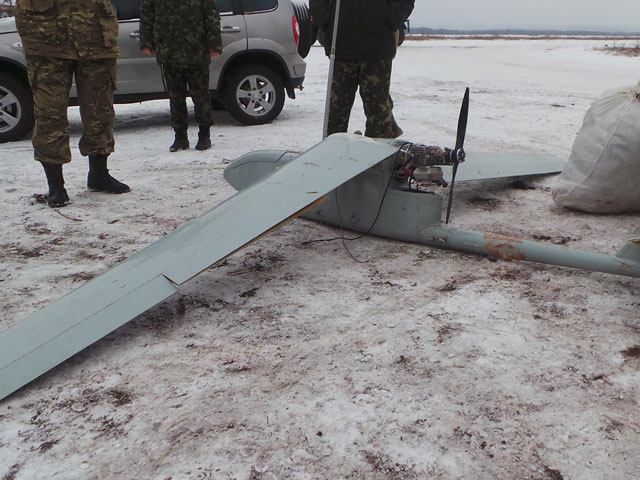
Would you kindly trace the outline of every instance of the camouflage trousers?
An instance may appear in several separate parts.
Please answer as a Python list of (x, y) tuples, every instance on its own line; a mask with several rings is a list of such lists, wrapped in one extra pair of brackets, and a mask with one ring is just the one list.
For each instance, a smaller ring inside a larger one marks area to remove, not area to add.
[(393, 103), (389, 93), (392, 67), (392, 59), (360, 60), (335, 60), (327, 134), (347, 131), (351, 110), (354, 103), (356, 91), (358, 89), (363, 102), (366, 119), (366, 126), (365, 135), (374, 138), (396, 138), (403, 134), (402, 130), (397, 124), (393, 115)]
[(75, 75), (82, 126), (82, 134), (79, 144), (80, 153), (84, 156), (101, 154), (108, 155), (114, 151), (113, 127), (115, 116), (113, 105), (113, 94), (115, 86), (116, 58), (92, 59), (67, 59), (38, 56), (27, 56), (29, 79), (33, 95), (35, 120), (35, 125), (32, 137), (35, 160), (45, 163), (62, 164), (72, 161), (69, 141), (67, 111), (69, 100), (69, 92)]
[(199, 126), (209, 126), (213, 124), (213, 119), (211, 101), (209, 89), (209, 66), (178, 65), (163, 63), (162, 68), (170, 100), (171, 124), (175, 131), (186, 131), (188, 127), (188, 115), (186, 97), (190, 95), (194, 104), (195, 115)]

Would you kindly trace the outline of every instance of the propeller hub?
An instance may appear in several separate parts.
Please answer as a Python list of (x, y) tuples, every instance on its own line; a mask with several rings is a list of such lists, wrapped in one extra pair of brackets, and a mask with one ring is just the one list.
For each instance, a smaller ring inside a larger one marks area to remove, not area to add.
[(465, 161), (466, 157), (466, 153), (463, 148), (458, 148), (450, 149), (446, 148), (444, 152), (445, 153), (444, 158), (444, 162), (441, 164), (449, 165), (453, 165), (457, 163), (461, 163)]

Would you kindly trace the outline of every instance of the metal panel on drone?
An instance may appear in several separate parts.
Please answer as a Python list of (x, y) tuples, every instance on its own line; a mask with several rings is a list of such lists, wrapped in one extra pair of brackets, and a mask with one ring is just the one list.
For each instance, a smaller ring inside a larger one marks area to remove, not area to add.
[(0, 400), (174, 293), (181, 284), (317, 202), (327, 193), (358, 174), (397, 152), (396, 146), (359, 136), (336, 134), (299, 156), (282, 168), (210, 210), (202, 216), (156, 242), (110, 270), (11, 328), (0, 334)]
[[(511, 177), (544, 175), (562, 172), (565, 161), (549, 155), (518, 152), (468, 152), (466, 161), (460, 164), (455, 181), (467, 181)], [(444, 177), (449, 183), (451, 179), (451, 167), (442, 166)]]

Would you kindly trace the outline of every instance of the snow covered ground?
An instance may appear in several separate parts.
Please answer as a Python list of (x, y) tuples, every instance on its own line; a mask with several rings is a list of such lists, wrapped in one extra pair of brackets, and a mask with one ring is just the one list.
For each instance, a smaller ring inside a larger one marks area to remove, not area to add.
[[(640, 477), (640, 280), (525, 263), (509, 263), (376, 238), (364, 238), (348, 245), (357, 263), (339, 242), (303, 242), (337, 236), (334, 229), (298, 219), (189, 282), (180, 292), (0, 403), (0, 480), (80, 479), (443, 479), (628, 480)], [(305, 88), (272, 125), (243, 128), (218, 111), (211, 152), (167, 152), (172, 139), (167, 101), (117, 106), (116, 152), (111, 158), (112, 174), (131, 185), (132, 193), (117, 197), (85, 191), (86, 162), (74, 147), (74, 161), (64, 170), (72, 203), (58, 212), (34, 201), (33, 193), (45, 193), (45, 179), (28, 140), (0, 145), (0, 330), (4, 330), (233, 194), (221, 175), (227, 162), (252, 149), (304, 150), (320, 140), (328, 62), (319, 47), (311, 49)], [(472, 88), (467, 150), (544, 152), (566, 158), (589, 103), (605, 90), (638, 82), (640, 60), (598, 52), (605, 42), (570, 40), (438, 40), (405, 43), (395, 60), (392, 93), (397, 118), (409, 141), (452, 146), (464, 86)], [(454, 225), (614, 253), (628, 232), (640, 226), (640, 215), (596, 216), (558, 210), (550, 198), (551, 178), (537, 178), (524, 190), (506, 181), (459, 186), (453, 213)], [(70, 108), (72, 140), (77, 143), (80, 127), (78, 111)], [(364, 127), (360, 103), (352, 115), (351, 131)]]

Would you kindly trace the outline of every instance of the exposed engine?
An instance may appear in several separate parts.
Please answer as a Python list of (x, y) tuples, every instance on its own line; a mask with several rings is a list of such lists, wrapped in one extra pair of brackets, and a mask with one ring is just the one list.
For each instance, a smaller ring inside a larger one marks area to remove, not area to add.
[(448, 183), (444, 180), (442, 170), (438, 165), (452, 165), (463, 162), (466, 155), (463, 148), (454, 149), (444, 148), (437, 146), (429, 146), (420, 144), (406, 143), (400, 150), (398, 160), (398, 167), (396, 175), (397, 179), (402, 182), (406, 181), (413, 182), (424, 185), (436, 185), (446, 187)]

